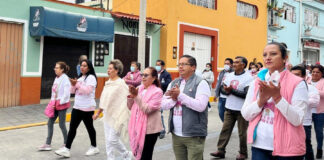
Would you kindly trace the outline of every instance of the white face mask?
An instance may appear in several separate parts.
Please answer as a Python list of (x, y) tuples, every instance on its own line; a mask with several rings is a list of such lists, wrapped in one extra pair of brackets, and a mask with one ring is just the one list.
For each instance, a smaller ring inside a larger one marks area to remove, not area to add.
[(254, 67), (252, 70), (251, 68), (251, 72), (255, 73), (257, 71)]
[(208, 67), (206, 67), (206, 71), (209, 71), (211, 69)]
[(230, 66), (228, 65), (224, 65), (224, 69), (225, 71), (229, 71), (230, 70)]

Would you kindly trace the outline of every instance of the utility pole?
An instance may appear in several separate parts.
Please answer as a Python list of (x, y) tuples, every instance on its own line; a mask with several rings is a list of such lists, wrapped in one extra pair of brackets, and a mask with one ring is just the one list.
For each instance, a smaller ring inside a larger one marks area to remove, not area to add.
[(302, 39), (302, 14), (303, 16), (302, 10), (303, 12), (302, 7), (302, 0), (299, 0), (299, 40), (298, 38), (299, 42), (299, 47), (298, 51), (299, 50), (298, 52), (300, 53), (301, 63), (303, 63), (304, 56), (303, 54)]
[(140, 9), (139, 22), (139, 26), (138, 43), (138, 62), (141, 63), (141, 71), (142, 69), (142, 72), (145, 67), (145, 50), (146, 34), (146, 0), (140, 0)]

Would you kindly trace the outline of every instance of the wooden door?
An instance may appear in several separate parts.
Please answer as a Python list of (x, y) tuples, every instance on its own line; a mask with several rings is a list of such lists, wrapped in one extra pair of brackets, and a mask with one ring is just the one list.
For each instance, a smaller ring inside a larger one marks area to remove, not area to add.
[(0, 107), (4, 107), (15, 106), (19, 105), (20, 93), (20, 85), (21, 65), (22, 47), (23, 25), (21, 24), (10, 23), (0, 22)]

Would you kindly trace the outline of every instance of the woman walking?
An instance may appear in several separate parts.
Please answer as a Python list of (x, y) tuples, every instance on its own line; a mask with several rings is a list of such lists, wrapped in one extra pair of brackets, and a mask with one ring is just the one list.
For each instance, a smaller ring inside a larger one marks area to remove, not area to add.
[(163, 129), (162, 125), (160, 107), (163, 95), (163, 92), (160, 88), (160, 84), (158, 78), (158, 73), (155, 68), (151, 67), (147, 67), (144, 71), (142, 75), (142, 84), (137, 88), (129, 86), (130, 97), (129, 95), (127, 106), (131, 111), (131, 118), (128, 126), (129, 130), (130, 144), (133, 154), (137, 160), (152, 160), (153, 152), (155, 144), (160, 133)]
[(288, 57), (286, 48), (281, 44), (276, 42), (271, 42), (264, 48), (263, 57), (264, 63), (267, 70), (266, 74), (260, 76), (251, 83), (243, 106), (241, 112), (244, 118), (249, 121), (248, 135), (247, 139), (248, 143), (252, 144), (252, 160), (270, 160), (274, 159), (283, 160), (302, 160), (306, 152), (305, 141), (305, 134), (303, 126), (303, 121), (306, 109), (308, 105), (308, 93), (305, 81), (301, 78), (294, 75), (284, 67)]
[(70, 106), (70, 92), (71, 84), (69, 80), (69, 77), (66, 75), (70, 69), (68, 65), (67, 66), (65, 62), (58, 61), (60, 62), (57, 62), (54, 69), (56, 76), (52, 87), (51, 102), (50, 103), (54, 104), (55, 111), (54, 112), (54, 117), (49, 118), (47, 123), (48, 129), (48, 135), (46, 141), (46, 143), (40, 147), (39, 148), (40, 151), (49, 151), (52, 149), (51, 147), (52, 135), (53, 137), (54, 124), (58, 116), (59, 118), (59, 124), (63, 137), (63, 147), (66, 143), (67, 137), (66, 123), (65, 125), (66, 113), (67, 110)]
[(312, 111), (312, 119), (314, 123), (314, 127), (316, 136), (317, 144), (317, 149), (316, 158), (318, 159), (322, 158), (323, 152), (322, 148), (323, 144), (323, 135), (324, 115), (324, 80), (323, 76), (324, 74), (324, 70), (323, 66), (317, 64), (313, 66), (312, 67), (312, 76), (311, 80), (308, 81), (309, 84), (315, 86), (317, 89), (320, 95), (320, 103), (316, 109), (315, 107)]
[(131, 160), (132, 156), (132, 153), (128, 151), (121, 140), (128, 141), (128, 123), (130, 112), (127, 107), (128, 86), (126, 84), (124, 80), (119, 77), (123, 72), (123, 65), (121, 61), (116, 59), (111, 61), (109, 65), (108, 70), (109, 80), (105, 84), (103, 91), (100, 98), (99, 112), (93, 116), (94, 120), (98, 118), (100, 113), (103, 112), (105, 117), (103, 118), (105, 134), (107, 159), (110, 160), (115, 160), (114, 150), (117, 150), (122, 156), (124, 160)]
[(70, 157), (70, 151), (72, 143), (76, 135), (77, 127), (78, 129), (79, 124), (83, 121), (85, 125), (88, 132), (91, 143), (90, 149), (86, 152), (87, 157), (88, 156), (94, 155), (100, 152), (96, 145), (96, 133), (95, 129), (93, 125), (93, 121), (92, 117), (96, 106), (95, 97), (95, 91), (97, 84), (97, 79), (92, 63), (88, 60), (82, 60), (80, 68), (81, 74), (78, 80), (74, 79), (70, 79), (72, 86), (72, 93), (75, 93), (75, 100), (71, 116), (70, 128), (66, 142), (66, 146), (54, 152), (57, 154), (66, 157)]
[[(202, 74), (202, 78), (205, 79), (208, 83), (211, 91), (212, 87), (212, 83), (214, 82), (214, 74), (212, 70), (212, 65), (211, 63), (207, 63), (206, 65), (206, 69), (204, 70)], [(208, 104), (208, 111), (211, 111), (211, 106), (209, 101)]]

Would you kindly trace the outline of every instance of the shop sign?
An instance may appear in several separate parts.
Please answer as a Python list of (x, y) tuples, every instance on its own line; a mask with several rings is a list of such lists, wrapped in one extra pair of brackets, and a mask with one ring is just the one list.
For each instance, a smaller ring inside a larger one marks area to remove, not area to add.
[(40, 16), (40, 11), (41, 10), (37, 9), (33, 18), (33, 27), (38, 27), (39, 26)]
[(305, 41), (307, 42), (304, 43), (304, 48), (316, 49), (319, 50), (320, 48), (320, 43), (316, 42)]
[(81, 22), (77, 24), (77, 30), (80, 32), (86, 32), (87, 30), (88, 24), (87, 26), (87, 21), (85, 17), (81, 17), (80, 21)]
[[(121, 20), (123, 28), (124, 31), (125, 29), (130, 33), (131, 33), (132, 36), (138, 36), (139, 32), (139, 22), (137, 21), (129, 21), (122, 19)], [(146, 36), (148, 35), (148, 31), (146, 29)]]

